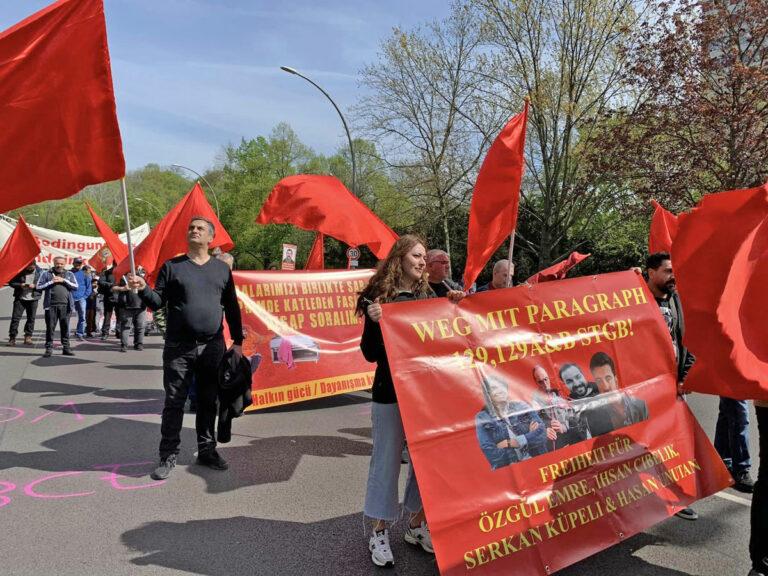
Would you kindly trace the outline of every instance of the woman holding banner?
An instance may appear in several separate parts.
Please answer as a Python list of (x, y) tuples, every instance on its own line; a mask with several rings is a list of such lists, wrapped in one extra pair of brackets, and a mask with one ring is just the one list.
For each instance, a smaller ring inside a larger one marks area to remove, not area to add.
[[(394, 562), (390, 546), (387, 524), (395, 521), (399, 515), (398, 481), (405, 435), (379, 323), (382, 316), (381, 304), (423, 299), (434, 297), (426, 276), (426, 243), (417, 235), (404, 235), (396, 243), (360, 295), (357, 306), (357, 314), (366, 318), (361, 343), (361, 350), (368, 361), (377, 363), (372, 390), (372, 429), (373, 447), (363, 514), (373, 520), (373, 531), (369, 543), (373, 563), (378, 566), (392, 566)], [(410, 464), (404, 497), (404, 507), (411, 514), (404, 537), (407, 543), (419, 546), (430, 554), (434, 552), (412, 464)], [(465, 295), (459, 291), (449, 291), (447, 297), (453, 301), (459, 301)]]

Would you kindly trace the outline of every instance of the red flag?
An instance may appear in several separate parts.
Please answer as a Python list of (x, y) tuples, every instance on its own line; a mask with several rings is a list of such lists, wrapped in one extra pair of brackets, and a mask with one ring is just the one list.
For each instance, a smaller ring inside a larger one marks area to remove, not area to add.
[(684, 382), (687, 389), (739, 399), (768, 399), (768, 306), (764, 293), (768, 278), (768, 184), (754, 189), (736, 190), (707, 196), (691, 212), (679, 215), (679, 228), (672, 247), (672, 262), (685, 314), (685, 344), (698, 359)]
[(110, 228), (108, 224), (97, 215), (90, 205), (85, 203), (99, 232), (105, 243), (112, 255), (114, 261), (119, 262), (128, 257), (128, 248), (120, 239), (118, 235)]
[[(215, 237), (209, 248), (220, 247), (224, 253), (234, 248), (234, 243), (216, 216), (214, 211), (208, 202), (198, 182), (184, 197), (155, 227), (134, 251), (135, 263), (144, 267), (150, 282), (154, 281), (165, 261), (176, 256), (187, 252), (187, 231), (191, 219), (196, 216), (201, 216), (212, 222), (215, 228)], [(118, 278), (130, 271), (130, 263), (126, 257), (116, 268), (114, 277)]]
[(259, 224), (292, 224), (300, 228), (319, 232), (337, 239), (353, 247), (367, 245), (377, 258), (384, 259), (399, 236), (381, 220), (361, 201), (347, 190), (341, 181), (332, 176), (310, 175), (296, 175), (282, 179), (273, 189), (263, 206), (256, 220)]
[(570, 254), (568, 258), (540, 271), (526, 280), (527, 284), (534, 284), (542, 282), (565, 279), (568, 271), (590, 256), (592, 254), (582, 254), (575, 251)]
[(466, 264), (464, 274), (464, 286), (468, 288), (474, 283), (478, 275), (496, 250), (515, 231), (518, 212), (520, 187), (524, 165), (524, 148), (529, 104), (527, 99), (523, 112), (512, 117), (491, 146), (482, 165), (476, 182), (470, 210)]
[(305, 267), (306, 270), (324, 270), (324, 236), (322, 233), (318, 232), (316, 236), (308, 258)]
[(652, 218), (650, 226), (648, 245), (649, 254), (653, 254), (659, 252), (670, 252), (673, 241), (678, 230), (678, 217), (665, 209), (655, 200), (650, 200), (655, 209)]
[(88, 185), (122, 178), (126, 174), (115, 104), (102, 0), (60, 0), (0, 34), (0, 156), (3, 168), (0, 172), (0, 212), (49, 199), (59, 199), (75, 194)]
[(0, 252), (0, 286), (6, 284), (27, 266), (40, 252), (39, 244), (24, 220), (23, 216), (20, 217), (15, 228)]
[(101, 245), (94, 255), (88, 260), (88, 264), (98, 272), (100, 272), (107, 267), (113, 259), (106, 243)]

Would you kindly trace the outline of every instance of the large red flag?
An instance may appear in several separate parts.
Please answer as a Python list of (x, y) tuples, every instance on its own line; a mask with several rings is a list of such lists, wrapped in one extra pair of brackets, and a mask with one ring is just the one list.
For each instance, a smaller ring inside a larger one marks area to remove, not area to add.
[(296, 175), (285, 178), (278, 182), (263, 205), (256, 222), (262, 224), (292, 224), (302, 229), (316, 231), (332, 237), (354, 247), (366, 244), (379, 260), (385, 258), (399, 236), (345, 187), (341, 181), (332, 176), (310, 175)]
[(672, 262), (685, 314), (685, 343), (697, 359), (685, 382), (687, 389), (739, 399), (768, 399), (768, 305), (764, 293), (768, 280), (768, 184), (754, 189), (736, 190), (707, 196), (691, 212), (679, 215), (679, 228), (672, 246)]
[(122, 178), (126, 174), (115, 104), (102, 0), (60, 0), (0, 34), (0, 160), (0, 212), (49, 199), (60, 199), (76, 193), (88, 185)]
[(85, 203), (91, 215), (95, 225), (99, 232), (111, 254), (114, 261), (119, 262), (128, 257), (128, 247), (120, 239), (118, 235), (110, 228), (108, 224), (97, 215), (90, 205)]
[(38, 242), (27, 225), (23, 217), (21, 215), (13, 232), (8, 239), (0, 252), (0, 286), (5, 285), (27, 266), (40, 252), (40, 248)]
[(653, 254), (659, 252), (669, 252), (678, 230), (678, 218), (673, 214), (665, 209), (655, 200), (651, 200), (652, 204), (655, 208), (650, 225), (648, 245), (649, 254)]
[(325, 270), (324, 261), (324, 234), (317, 232), (316, 236), (308, 258), (305, 267), (306, 270)]
[(488, 152), (478, 175), (471, 203), (469, 223), (466, 264), (464, 274), (464, 285), (467, 289), (473, 284), (485, 265), (504, 240), (514, 233), (518, 214), (519, 196), (524, 163), (524, 150), (528, 111), (527, 99), (523, 112), (512, 117), (493, 143)]
[(527, 284), (534, 284), (542, 282), (565, 279), (568, 271), (590, 256), (592, 254), (584, 254), (574, 251), (566, 259), (540, 271), (526, 280)]
[[(196, 216), (201, 216), (213, 222), (215, 229), (215, 237), (210, 246), (211, 249), (218, 247), (225, 252), (233, 248), (234, 243), (216, 216), (214, 211), (208, 202), (199, 183), (196, 183), (190, 191), (179, 202), (155, 227), (134, 251), (135, 263), (144, 267), (150, 282), (154, 281), (165, 261), (176, 256), (187, 252), (187, 231), (191, 219)], [(129, 259), (125, 258), (116, 268), (114, 277), (118, 278), (130, 271)]]

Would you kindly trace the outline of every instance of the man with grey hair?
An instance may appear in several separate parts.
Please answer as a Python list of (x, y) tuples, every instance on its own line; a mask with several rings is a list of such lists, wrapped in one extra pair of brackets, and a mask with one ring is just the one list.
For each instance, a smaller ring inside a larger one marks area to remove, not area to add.
[(428, 282), (434, 293), (439, 297), (445, 297), (450, 290), (462, 290), (462, 288), (450, 278), (451, 266), (449, 255), (445, 251), (438, 249), (431, 249), (426, 254), (426, 270), (428, 274)]
[(493, 271), (492, 280), (488, 283), (482, 286), (478, 287), (477, 292), (482, 292), (490, 290), (503, 288), (507, 287), (508, 277), (510, 278), (514, 273), (514, 264), (511, 265), (511, 273), (509, 260), (505, 259), (501, 259), (494, 264)]
[(128, 286), (137, 290), (144, 304), (155, 310), (167, 305), (168, 314), (165, 347), (163, 353), (163, 383), (166, 394), (161, 423), (160, 462), (152, 477), (159, 480), (167, 479), (175, 465), (179, 450), (185, 403), (191, 382), (196, 381), (198, 401), (196, 420), (198, 450), (197, 463), (216, 470), (225, 470), (229, 466), (216, 450), (215, 424), (218, 392), (218, 366), (225, 352), (223, 321), (225, 315), (236, 355), (240, 355), (243, 340), (242, 321), (231, 270), (225, 263), (209, 255), (209, 247), (214, 237), (215, 229), (213, 223), (204, 217), (195, 216), (190, 221), (187, 233), (188, 250), (186, 254), (170, 259), (163, 264), (153, 290), (140, 276), (129, 275)]

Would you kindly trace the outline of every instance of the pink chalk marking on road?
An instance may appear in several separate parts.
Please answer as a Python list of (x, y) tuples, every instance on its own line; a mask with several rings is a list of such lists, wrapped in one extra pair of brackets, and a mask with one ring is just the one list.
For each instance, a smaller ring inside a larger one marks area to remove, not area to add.
[(11, 502), (11, 498), (3, 495), (7, 493), (11, 492), (16, 489), (16, 484), (9, 482), (0, 481), (0, 486), (3, 486), (0, 489), (0, 508), (1, 508), (7, 505)]
[(35, 491), (35, 487), (44, 482), (52, 480), (56, 478), (79, 475), (83, 473), (82, 471), (68, 471), (66, 472), (61, 472), (49, 475), (31, 482), (24, 486), (24, 493), (28, 496), (43, 499), (62, 499), (86, 496), (95, 494), (95, 491), (63, 494), (40, 494)]
[(100, 479), (108, 481), (113, 488), (117, 490), (135, 490), (156, 487), (165, 483), (165, 480), (157, 481), (146, 484), (131, 486), (124, 486), (119, 483), (120, 478), (127, 477), (118, 473), (121, 468), (126, 468), (150, 465), (155, 463), (152, 461), (145, 461), (145, 462), (99, 465), (93, 467), (94, 469), (101, 470), (109, 470), (111, 471)]
[(16, 413), (16, 415), (11, 417), (0, 420), (0, 423), (4, 423), (13, 421), (18, 419), (24, 416), (25, 414), (24, 410), (17, 408), (0, 406), (0, 414), (4, 411), (12, 411)]
[(30, 423), (34, 424), (51, 415), (57, 412), (61, 412), (65, 407), (72, 408), (73, 414), (77, 420), (82, 420), (85, 418), (78, 412), (75, 402), (69, 401), (58, 407), (53, 411), (48, 411), (44, 414), (32, 420)]

